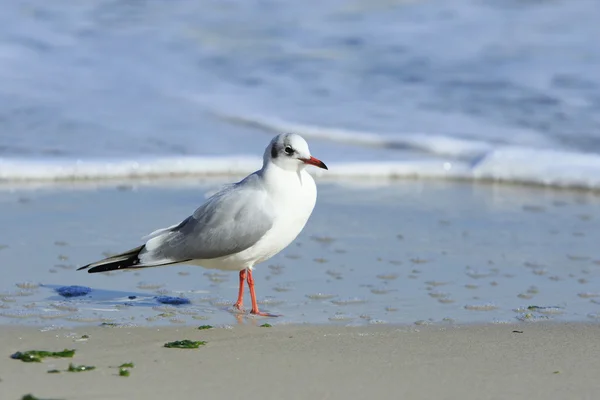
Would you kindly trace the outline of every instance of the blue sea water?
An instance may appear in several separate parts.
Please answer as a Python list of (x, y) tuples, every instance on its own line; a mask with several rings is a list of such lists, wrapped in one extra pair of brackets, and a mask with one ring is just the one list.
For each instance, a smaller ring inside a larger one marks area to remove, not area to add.
[(600, 9), (596, 0), (346, 0), (293, 2), (254, 0), (169, 0), (19, 1), (3, 4), (0, 21), (0, 182), (133, 178), (154, 176), (246, 173), (259, 167), (263, 150), (273, 133), (292, 130), (308, 138), (314, 155), (328, 162), (330, 178), (425, 176), (439, 178), (484, 179), (600, 189), (600, 54), (596, 38), (600, 38)]

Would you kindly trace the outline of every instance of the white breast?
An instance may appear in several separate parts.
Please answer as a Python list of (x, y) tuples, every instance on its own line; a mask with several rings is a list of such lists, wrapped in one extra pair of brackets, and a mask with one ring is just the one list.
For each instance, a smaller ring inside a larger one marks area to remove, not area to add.
[[(210, 260), (198, 260), (192, 263), (208, 268), (227, 270), (239, 270), (252, 267), (257, 264), (267, 260), (275, 255), (292, 243), (302, 230), (307, 222), (314, 208), (316, 201), (316, 185), (313, 178), (304, 169), (300, 173), (277, 170), (272, 172), (276, 176), (266, 176), (265, 178), (273, 203), (275, 218), (272, 228), (253, 246), (239, 253)], [(269, 181), (277, 181), (277, 185), (269, 185)]]

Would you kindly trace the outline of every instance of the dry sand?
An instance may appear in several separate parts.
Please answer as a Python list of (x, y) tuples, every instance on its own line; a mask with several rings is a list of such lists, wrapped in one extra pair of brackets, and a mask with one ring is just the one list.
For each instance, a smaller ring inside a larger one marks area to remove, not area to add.
[[(28, 392), (45, 399), (315, 399), (545, 399), (596, 399), (600, 391), (599, 326), (590, 324), (554, 324), (493, 325), (433, 327), (382, 327), (280, 326), (269, 328), (242, 326), (231, 329), (198, 330), (192, 327), (142, 328), (118, 328), (96, 327), (42, 332), (36, 328), (1, 327), (0, 391), (2, 399), (19, 399)], [(38, 364), (9, 359), (9, 355), (16, 351), (33, 349), (60, 350), (64, 348), (78, 349), (74, 359), (47, 359)], [(205, 346), (195, 350), (163, 348), (163, 343), (184, 338), (208, 341)], [(77, 364), (94, 365), (97, 369), (89, 372), (48, 374), (50, 368), (65, 369), (70, 361)], [(129, 377), (119, 377), (114, 367), (128, 361), (136, 363)], [(77, 340), (84, 334), (91, 336), (85, 341)]]

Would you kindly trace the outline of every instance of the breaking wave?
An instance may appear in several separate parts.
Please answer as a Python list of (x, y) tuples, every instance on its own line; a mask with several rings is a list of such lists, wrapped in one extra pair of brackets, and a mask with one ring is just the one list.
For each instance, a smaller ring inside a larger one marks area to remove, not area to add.
[[(423, 156), (417, 159), (377, 161), (344, 162), (340, 159), (329, 161), (329, 171), (311, 170), (318, 177), (329, 180), (344, 179), (438, 179), (503, 182), (562, 188), (575, 188), (600, 191), (600, 155), (481, 142), (452, 137), (417, 134), (390, 135), (305, 125), (287, 122), (279, 119), (244, 116), (220, 115), (220, 117), (234, 123), (244, 124), (275, 132), (289, 131), (298, 133), (309, 139), (327, 140), (364, 147), (379, 147), (393, 151), (398, 148), (419, 150)], [(150, 179), (154, 178), (236, 176), (247, 174), (259, 168), (262, 162), (262, 157), (242, 155), (238, 156), (182, 156), (128, 159), (50, 159), (0, 158), (0, 183), (6, 184), (22, 182), (65, 182)]]

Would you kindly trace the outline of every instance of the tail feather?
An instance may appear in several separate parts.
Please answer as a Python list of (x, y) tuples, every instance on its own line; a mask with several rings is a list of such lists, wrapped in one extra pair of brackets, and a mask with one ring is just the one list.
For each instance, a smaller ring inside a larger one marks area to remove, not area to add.
[(139, 256), (140, 252), (144, 249), (145, 245), (143, 245), (123, 253), (115, 255), (79, 268), (76, 270), (82, 270), (90, 268), (87, 273), (92, 273), (105, 272), (115, 270), (133, 268), (141, 268)]

